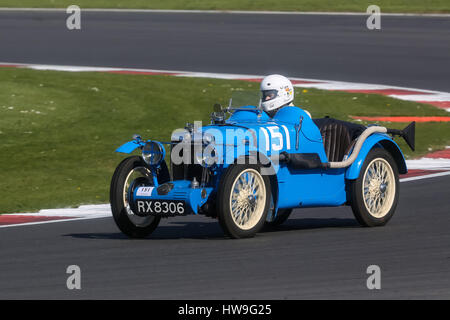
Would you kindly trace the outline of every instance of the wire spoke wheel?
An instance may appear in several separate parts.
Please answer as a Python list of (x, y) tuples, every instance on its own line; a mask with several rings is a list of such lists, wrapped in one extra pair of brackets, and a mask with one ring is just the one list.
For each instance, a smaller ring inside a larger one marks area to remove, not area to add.
[(391, 209), (395, 194), (395, 189), (396, 187), (394, 179), (395, 179), (393, 170), (387, 161), (381, 158), (375, 158), (368, 166), (363, 178), (363, 197), (366, 208), (371, 215), (377, 218), (383, 218), (389, 211)]
[(232, 193), (230, 199), (231, 214), (234, 222), (243, 230), (248, 230), (254, 227), (260, 220), (264, 212), (266, 199), (266, 190), (264, 182), (259, 172), (254, 169), (247, 169), (242, 172), (235, 180), (232, 187)]
[(265, 223), (270, 206), (271, 194), (271, 189), (269, 177), (260, 173), (261, 165), (257, 164), (256, 165), (233, 164), (227, 170), (222, 177), (219, 186), (217, 198), (217, 211), (220, 225), (226, 234), (232, 238), (245, 238), (252, 237), (261, 230)]
[(397, 164), (393, 157), (387, 150), (380, 148), (374, 148), (368, 154), (361, 169), (359, 177), (356, 180), (350, 181), (351, 203), (352, 209), (355, 217), (361, 225), (373, 227), (385, 225), (392, 217), (395, 211), (398, 202), (399, 194), (399, 181)]

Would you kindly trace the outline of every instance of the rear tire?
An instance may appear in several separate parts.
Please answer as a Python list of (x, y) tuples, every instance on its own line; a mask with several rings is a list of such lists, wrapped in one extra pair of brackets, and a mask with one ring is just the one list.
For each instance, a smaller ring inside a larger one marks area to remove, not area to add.
[(289, 217), (293, 210), (294, 209), (279, 209), (277, 213), (277, 216), (271, 221), (267, 221), (265, 222), (265, 226), (269, 228), (273, 228), (278, 226), (284, 223)]
[[(110, 200), (112, 213), (117, 226), (123, 233), (132, 238), (144, 238), (151, 234), (156, 228), (160, 221), (161, 217), (149, 216), (144, 217), (135, 215), (130, 207), (130, 203), (128, 203), (128, 189), (133, 181), (146, 181), (145, 185), (152, 185), (153, 183), (152, 179), (147, 179), (145, 172), (150, 170), (140, 156), (133, 156), (125, 159), (120, 163), (116, 169), (112, 178), (110, 190)], [(137, 178), (133, 179), (133, 174), (136, 174)]]
[(395, 211), (398, 202), (399, 194), (399, 182), (398, 169), (396, 163), (389, 152), (381, 148), (375, 148), (370, 151), (366, 158), (362, 167), (358, 178), (350, 182), (351, 206), (356, 220), (363, 226), (372, 227), (385, 225), (392, 217)]

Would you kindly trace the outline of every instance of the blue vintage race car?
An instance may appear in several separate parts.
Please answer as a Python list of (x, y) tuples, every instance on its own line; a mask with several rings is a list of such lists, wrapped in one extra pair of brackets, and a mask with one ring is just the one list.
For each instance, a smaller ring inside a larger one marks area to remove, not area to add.
[[(390, 135), (401, 135), (414, 150), (415, 123), (411, 123), (403, 130), (388, 129), (377, 125), (365, 126), (330, 118), (312, 119), (307, 112), (297, 107), (283, 107), (272, 119), (258, 107), (250, 106), (223, 109), (215, 106), (210, 125), (189, 124), (183, 129), (174, 130), (170, 141), (164, 142), (143, 139), (136, 134), (132, 140), (119, 147), (116, 151), (129, 154), (136, 149), (141, 149), (141, 156), (131, 156), (123, 160), (116, 169), (111, 182), (110, 199), (113, 216), (120, 230), (128, 236), (136, 238), (146, 237), (155, 230), (161, 218), (189, 214), (200, 214), (217, 218), (225, 233), (232, 238), (252, 237), (265, 226), (274, 226), (284, 223), (294, 208), (350, 205), (357, 220), (362, 226), (380, 226), (386, 224), (394, 214), (399, 196), (399, 175), (408, 172), (401, 149)], [(166, 157), (166, 147), (170, 152), (170, 157)], [(231, 116), (225, 119), (228, 112)]]

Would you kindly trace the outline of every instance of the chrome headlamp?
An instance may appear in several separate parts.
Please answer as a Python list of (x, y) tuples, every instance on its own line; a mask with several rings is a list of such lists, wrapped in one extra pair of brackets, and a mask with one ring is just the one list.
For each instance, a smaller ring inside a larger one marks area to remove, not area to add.
[(217, 159), (217, 153), (215, 147), (215, 140), (213, 135), (207, 133), (203, 135), (203, 145), (201, 149), (201, 150), (196, 151), (194, 155), (196, 164), (200, 164), (204, 167), (210, 167), (214, 165), (216, 163)]
[(205, 133), (203, 136), (203, 143), (207, 145), (215, 143), (215, 139), (214, 135), (213, 135), (209, 133)]
[(156, 141), (147, 141), (142, 150), (142, 157), (145, 162), (149, 165), (156, 166), (158, 165), (164, 160), (165, 156), (165, 149), (162, 144)]
[(204, 167), (209, 167), (213, 166), (216, 162), (217, 156), (215, 148), (211, 145), (209, 145), (209, 146), (205, 148), (200, 152), (195, 153), (195, 163), (200, 164)]

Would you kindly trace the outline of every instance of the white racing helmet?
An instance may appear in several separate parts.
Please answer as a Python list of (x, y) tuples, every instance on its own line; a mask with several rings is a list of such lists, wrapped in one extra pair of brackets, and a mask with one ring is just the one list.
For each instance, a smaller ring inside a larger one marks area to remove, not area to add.
[(281, 75), (274, 74), (267, 76), (262, 80), (261, 84), (260, 89), (262, 93), (261, 102), (261, 106), (263, 110), (267, 112), (272, 117), (278, 110), (280, 108), (291, 103), (294, 98), (294, 89), (292, 84), (289, 79)]

